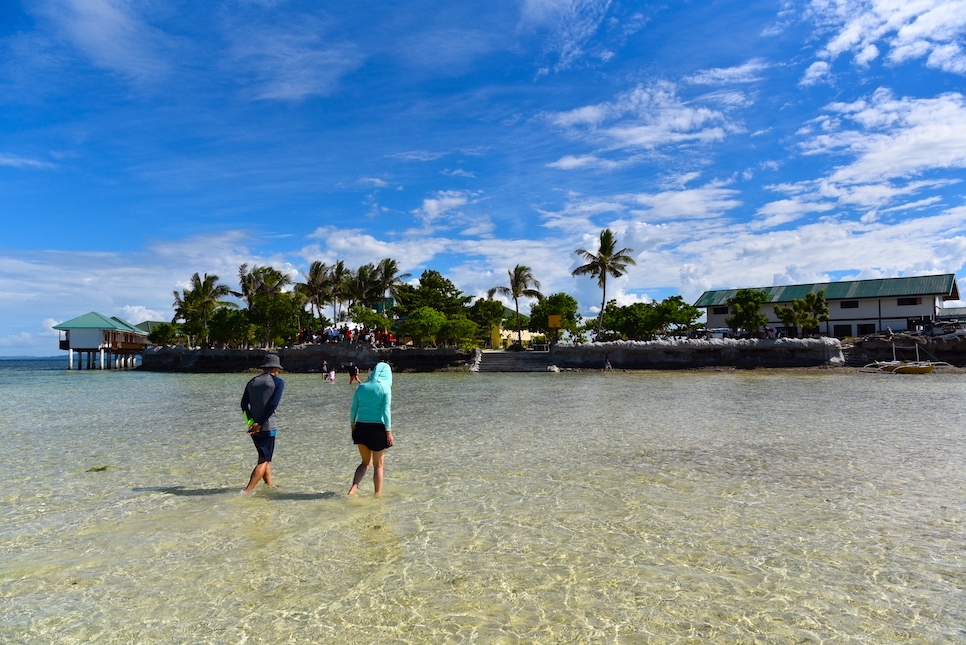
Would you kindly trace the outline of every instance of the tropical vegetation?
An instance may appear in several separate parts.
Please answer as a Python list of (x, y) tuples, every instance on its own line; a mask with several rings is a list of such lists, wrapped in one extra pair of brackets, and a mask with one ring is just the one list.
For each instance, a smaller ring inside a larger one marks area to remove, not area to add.
[(607, 277), (619, 278), (626, 273), (628, 266), (636, 265), (636, 261), (630, 256), (634, 251), (630, 248), (617, 249), (617, 238), (608, 227), (600, 232), (597, 251), (593, 252), (582, 248), (577, 249), (575, 253), (587, 262), (572, 271), (573, 276), (589, 275), (596, 278), (602, 291), (601, 314), (598, 318), (596, 337), (600, 339), (603, 329), (603, 315), (606, 303), (607, 283)]
[[(388, 258), (351, 269), (342, 259), (331, 263), (315, 260), (302, 274), (272, 266), (243, 264), (237, 269), (238, 290), (220, 281), (219, 275), (194, 273), (184, 288), (173, 292), (173, 320), (156, 325), (148, 338), (155, 344), (235, 348), (283, 346), (323, 339), (324, 331), (350, 323), (423, 346), (443, 345), (467, 348), (483, 345), (493, 337), (494, 330), (512, 324), (516, 331), (516, 346), (522, 349), (524, 328), (555, 344), (565, 337), (580, 343), (589, 330), (597, 337), (636, 338), (688, 331), (694, 324), (692, 313), (680, 299), (623, 308), (604, 301), (595, 331), (585, 329), (575, 297), (563, 292), (544, 297), (532, 269), (522, 263), (507, 271), (507, 284), (492, 287), (483, 298), (464, 294), (453, 282), (435, 270), (425, 269), (416, 281), (401, 271), (397, 261)], [(572, 274), (595, 276), (606, 300), (608, 277), (620, 277), (634, 261), (629, 248), (619, 248), (612, 230), (601, 230), (596, 252), (577, 249), (577, 254), (587, 262)], [(529, 318), (520, 311), (520, 300), (532, 300)], [(493, 296), (502, 296), (513, 301), (513, 310)]]

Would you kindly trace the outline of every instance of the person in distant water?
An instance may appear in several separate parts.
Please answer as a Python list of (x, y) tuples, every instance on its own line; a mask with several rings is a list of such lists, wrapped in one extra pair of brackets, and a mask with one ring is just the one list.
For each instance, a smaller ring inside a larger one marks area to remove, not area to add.
[(392, 375), (390, 366), (384, 362), (379, 362), (366, 382), (359, 385), (354, 394), (350, 414), (350, 423), (353, 443), (357, 444), (361, 459), (361, 463), (356, 469), (348, 495), (355, 494), (370, 465), (374, 468), (373, 479), (375, 494), (381, 495), (384, 477), (384, 457), (386, 449), (394, 445), (394, 440), (391, 428), (391, 397)]
[(267, 354), (261, 366), (262, 374), (254, 377), (247, 383), (241, 402), (241, 408), (252, 421), (248, 430), (258, 454), (258, 461), (251, 474), (249, 483), (242, 492), (251, 493), (261, 479), (267, 486), (273, 486), (271, 464), (275, 445), (276, 427), (276, 410), (280, 402), (284, 388), (284, 381), (277, 376), (281, 368), (279, 357), (274, 354)]
[(358, 366), (357, 368), (352, 361), (349, 361), (347, 368), (347, 372), (349, 376), (349, 384), (356, 383), (360, 383)]
[(605, 360), (604, 371), (612, 371), (613, 368), (609, 359), (609, 353), (605, 354)]
[(323, 360), (320, 370), (323, 380), (325, 380), (329, 378), (330, 369), (326, 360)]

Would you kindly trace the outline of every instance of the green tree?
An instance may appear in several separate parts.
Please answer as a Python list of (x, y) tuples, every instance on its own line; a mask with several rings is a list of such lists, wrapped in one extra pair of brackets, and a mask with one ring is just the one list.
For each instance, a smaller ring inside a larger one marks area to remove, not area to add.
[(381, 301), (383, 291), (378, 278), (376, 266), (370, 263), (361, 266), (356, 270), (347, 275), (345, 282), (345, 295), (348, 302), (348, 310), (359, 305), (366, 307), (374, 308), (377, 302)]
[(385, 258), (377, 264), (375, 274), (380, 294), (398, 300), (399, 293), (405, 283), (404, 281), (412, 276), (408, 273), (400, 273), (399, 267), (397, 262), (390, 258)]
[(441, 326), (437, 335), (437, 340), (445, 344), (456, 345), (462, 349), (466, 349), (476, 346), (474, 339), (478, 336), (480, 329), (476, 323), (464, 316), (455, 316), (447, 319)]
[(392, 325), (392, 320), (386, 315), (374, 311), (368, 307), (356, 306), (349, 310), (349, 316), (352, 321), (362, 325), (371, 330), (381, 330), (387, 332)]
[(725, 303), (734, 311), (733, 315), (725, 319), (725, 322), (735, 334), (741, 329), (751, 333), (757, 333), (768, 321), (766, 316), (760, 312), (761, 308), (768, 300), (769, 296), (766, 291), (750, 289), (739, 289), (734, 296), (728, 299)]
[(602, 330), (600, 338), (604, 340), (609, 340), (617, 338), (635, 340), (651, 340), (659, 331), (661, 327), (660, 313), (654, 303), (637, 302), (626, 306), (618, 306), (615, 300), (611, 300), (604, 308)]
[[(529, 324), (529, 331), (545, 334), (552, 345), (558, 343), (563, 332), (567, 332), (573, 337), (578, 336), (581, 317), (578, 312), (579, 304), (573, 297), (566, 293), (554, 293), (539, 301), (532, 306)], [(549, 318), (552, 314), (560, 317), (560, 327), (554, 328), (549, 326)]]
[(774, 310), (776, 315), (787, 329), (789, 337), (797, 337), (799, 328), (806, 334), (817, 334), (820, 323), (828, 320), (828, 308), (823, 289), (814, 293), (810, 292), (802, 299), (793, 299), (790, 306), (775, 305)]
[(236, 308), (238, 304), (222, 299), (233, 293), (227, 285), (217, 283), (220, 276), (205, 274), (202, 279), (196, 271), (191, 278), (191, 286), (182, 290), (181, 295), (175, 290), (173, 305), (175, 312), (172, 322), (183, 320), (195, 333), (199, 339), (207, 345), (209, 341), (208, 334), (209, 319), (216, 309), (223, 307)]
[(430, 307), (422, 307), (409, 313), (408, 318), (402, 322), (402, 332), (412, 338), (415, 345), (420, 346), (428, 345), (437, 338), (441, 329), (447, 318), (443, 313)]
[[(255, 266), (249, 271), (247, 263), (239, 267), (239, 280), (242, 291), (240, 295), (247, 301), (250, 320), (263, 329), (263, 344), (266, 348), (270, 346), (273, 338), (273, 326), (295, 327), (297, 337), (298, 313), (291, 310), (293, 301), (297, 303), (297, 309), (301, 311), (301, 302), (293, 298), (291, 294), (285, 293), (283, 289), (292, 282), (291, 278), (279, 270), (269, 266)], [(289, 316), (294, 320), (288, 321)]]
[(782, 323), (786, 330), (786, 335), (792, 338), (797, 338), (799, 325), (800, 313), (796, 306), (797, 300), (793, 300), (791, 306), (775, 305), (774, 310), (776, 316)]
[(246, 312), (227, 308), (222, 308), (215, 311), (210, 322), (210, 329), (211, 339), (214, 344), (229, 348), (246, 348), (251, 346), (257, 337), (257, 327), (251, 323)]
[(671, 296), (656, 304), (659, 326), (658, 333), (665, 338), (681, 336), (692, 336), (695, 331), (704, 325), (697, 322), (703, 312), (698, 308), (685, 302), (681, 295)]
[(802, 327), (805, 332), (809, 334), (817, 334), (818, 332), (820, 323), (827, 321), (829, 312), (824, 289), (814, 293), (807, 293), (804, 299), (804, 308), (808, 312), (808, 316), (802, 320)]
[(587, 263), (571, 271), (574, 276), (590, 275), (598, 279), (598, 283), (602, 290), (601, 314), (598, 318), (597, 334), (599, 336), (603, 327), (603, 314), (606, 303), (606, 287), (608, 275), (615, 278), (619, 278), (626, 273), (628, 265), (636, 265), (635, 261), (630, 255), (634, 249), (626, 248), (617, 249), (617, 239), (609, 228), (601, 231), (599, 238), (599, 245), (596, 253), (580, 248), (575, 251)]
[(488, 290), (487, 295), (491, 300), (495, 294), (511, 297), (515, 303), (516, 327), (518, 338), (518, 344), (522, 345), (522, 335), (519, 308), (519, 301), (520, 297), (542, 299), (543, 295), (538, 291), (540, 284), (534, 277), (529, 266), (517, 265), (508, 272), (510, 286), (497, 286)]
[(314, 261), (310, 266), (308, 273), (304, 274), (305, 282), (295, 284), (295, 291), (301, 299), (303, 304), (309, 304), (312, 312), (317, 318), (321, 327), (326, 326), (323, 312), (324, 306), (332, 301), (331, 267), (320, 261)]
[(175, 323), (159, 323), (148, 335), (148, 340), (155, 345), (167, 346), (175, 344), (180, 332), (180, 326)]
[(429, 307), (448, 316), (465, 315), (468, 303), (472, 300), (472, 296), (466, 296), (450, 281), (434, 270), (426, 270), (421, 275), (418, 286), (404, 284), (399, 287), (398, 293), (400, 301), (399, 308), (403, 314), (409, 314), (420, 308)]

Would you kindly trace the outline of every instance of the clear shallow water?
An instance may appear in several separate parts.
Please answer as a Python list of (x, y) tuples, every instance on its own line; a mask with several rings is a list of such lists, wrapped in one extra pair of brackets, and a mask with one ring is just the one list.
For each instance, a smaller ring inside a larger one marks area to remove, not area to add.
[(962, 374), (899, 377), (835, 372), (395, 375), (394, 428), (398, 444), (388, 452), (386, 495), (373, 499), (369, 477), (357, 499), (343, 496), (358, 458), (345, 423), (351, 394), (344, 376), (332, 387), (316, 376), (288, 374), (273, 472), (280, 489), (239, 496), (255, 459), (236, 404), (248, 376), (40, 371), (0, 364), (1, 410), (13, 432), (0, 459), (8, 484), (0, 490), (0, 640), (4, 643), (900, 643), (966, 643), (966, 481)]

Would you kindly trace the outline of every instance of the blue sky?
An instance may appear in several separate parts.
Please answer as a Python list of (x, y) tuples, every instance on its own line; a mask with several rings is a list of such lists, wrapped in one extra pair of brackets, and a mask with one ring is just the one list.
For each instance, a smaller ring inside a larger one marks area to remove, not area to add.
[(546, 294), (566, 290), (591, 317), (600, 303), (596, 281), (569, 275), (579, 263), (574, 248), (593, 248), (598, 231), (609, 226), (634, 253), (638, 266), (608, 287), (621, 304), (681, 294), (692, 303), (705, 289), (962, 271), (966, 255), (966, 0), (683, 1), (660, 4), (595, 0), (334, 3), (285, 1), (27, 0), (0, 4), (0, 355), (57, 354), (53, 324), (92, 310), (130, 320), (171, 319), (172, 290), (184, 287), (193, 272), (214, 273), (234, 287), (240, 263), (271, 264), (296, 276), (315, 260), (344, 260), (350, 267), (392, 256), (413, 276), (436, 268), (472, 296), (507, 282), (507, 270), (519, 263), (530, 266)]

